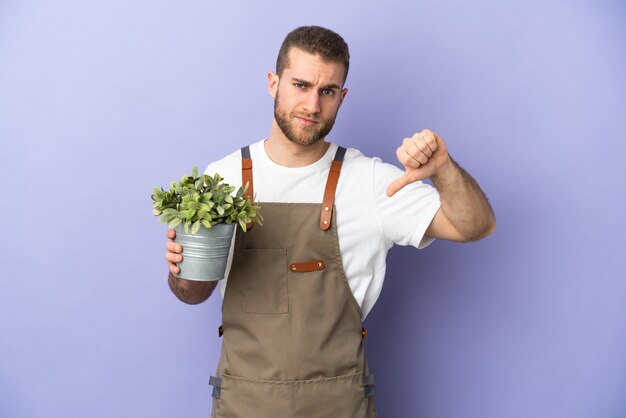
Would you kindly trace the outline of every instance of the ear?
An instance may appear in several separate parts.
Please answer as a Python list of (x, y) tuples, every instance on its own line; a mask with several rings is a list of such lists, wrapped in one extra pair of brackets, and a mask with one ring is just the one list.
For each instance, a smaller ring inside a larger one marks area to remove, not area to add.
[(279, 76), (277, 74), (270, 71), (267, 76), (268, 78), (268, 91), (270, 95), (274, 98), (275, 98), (277, 92), (279, 80)]
[(344, 99), (348, 91), (348, 88), (343, 88), (340, 93), (340, 107), (343, 102)]

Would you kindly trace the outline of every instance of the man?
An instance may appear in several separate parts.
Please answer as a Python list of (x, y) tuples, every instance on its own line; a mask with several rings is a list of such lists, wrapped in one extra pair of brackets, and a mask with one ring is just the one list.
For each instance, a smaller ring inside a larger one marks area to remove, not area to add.
[[(221, 282), (224, 343), (216, 376), (211, 378), (213, 389), (213, 417), (277, 418), (290, 417), (375, 417), (374, 377), (369, 371), (363, 348), (365, 331), (361, 323), (379, 296), (384, 276), (386, 251), (395, 243), (423, 248), (436, 238), (462, 242), (479, 240), (495, 230), (494, 215), (484, 194), (472, 177), (453, 161), (442, 138), (428, 128), (403, 141), (396, 154), (405, 171), (325, 141), (348, 90), (344, 86), (349, 66), (348, 46), (338, 34), (320, 27), (301, 27), (288, 34), (278, 54), (276, 73), (268, 73), (268, 91), (274, 99), (274, 117), (269, 137), (209, 165), (207, 173), (219, 172), (232, 186), (249, 182), (254, 189), (264, 217), (264, 225), (236, 235), (227, 279)], [(176, 297), (192, 305), (206, 300), (218, 283), (187, 280), (177, 277), (184, 253), (181, 245), (174, 242), (175, 231), (169, 230), (166, 257), (170, 271), (168, 282)], [(429, 176), (435, 188), (420, 181)]]

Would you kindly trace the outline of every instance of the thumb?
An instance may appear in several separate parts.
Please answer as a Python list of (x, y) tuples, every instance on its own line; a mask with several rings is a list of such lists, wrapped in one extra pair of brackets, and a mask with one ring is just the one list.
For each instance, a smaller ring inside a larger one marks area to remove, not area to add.
[(391, 197), (392, 196), (398, 191), (408, 184), (410, 184), (413, 180), (405, 173), (400, 177), (393, 181), (388, 187), (386, 192), (387, 196)]

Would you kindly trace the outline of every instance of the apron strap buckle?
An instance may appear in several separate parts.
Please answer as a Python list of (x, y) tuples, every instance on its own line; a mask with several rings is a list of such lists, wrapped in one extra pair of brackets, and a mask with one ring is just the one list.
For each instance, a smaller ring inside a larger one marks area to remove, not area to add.
[(221, 378), (210, 376), (209, 385), (213, 386), (212, 397), (216, 399), (220, 399), (221, 395), (221, 388), (222, 386), (221, 382)]
[(329, 172), (325, 189), (320, 218), (320, 228), (325, 231), (331, 227), (332, 216), (335, 194), (342, 165), (343, 160), (346, 150), (344, 147), (339, 146), (337, 150)]
[(363, 382), (364, 386), (364, 396), (367, 397), (374, 396), (375, 394), (375, 374), (369, 374), (368, 376), (364, 376)]

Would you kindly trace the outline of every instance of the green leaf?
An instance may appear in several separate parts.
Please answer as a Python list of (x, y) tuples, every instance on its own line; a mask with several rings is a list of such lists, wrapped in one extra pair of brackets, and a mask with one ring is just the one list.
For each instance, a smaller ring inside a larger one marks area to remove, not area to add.
[(184, 229), (185, 233), (189, 234), (189, 227), (190, 223), (189, 221), (185, 221), (184, 225)]
[(181, 219), (177, 217), (172, 220), (168, 222), (168, 227), (173, 229), (177, 227), (182, 221)]
[(154, 187), (151, 197), (153, 204), (153, 214), (159, 217), (159, 222), (167, 222), (170, 227), (175, 227), (183, 223), (187, 231), (191, 228), (192, 233), (196, 233), (198, 228), (203, 226), (208, 228), (218, 223), (239, 223), (243, 230), (247, 230), (246, 226), (252, 222), (261, 224), (262, 216), (257, 211), (260, 207), (254, 203), (254, 196), (243, 198), (252, 186), (248, 183), (238, 188), (222, 182), (224, 179), (218, 172), (211, 176), (205, 173), (199, 173), (197, 166), (193, 166), (192, 175), (185, 175), (177, 182), (170, 182), (170, 190)]
[(176, 214), (171, 214), (169, 215), (163, 215), (162, 218), (165, 221), (163, 222), (168, 222), (173, 219), (176, 218)]

